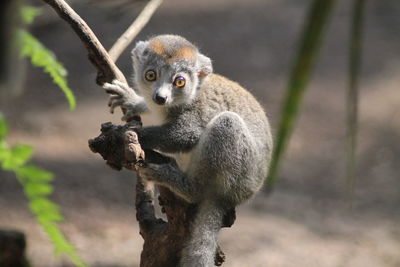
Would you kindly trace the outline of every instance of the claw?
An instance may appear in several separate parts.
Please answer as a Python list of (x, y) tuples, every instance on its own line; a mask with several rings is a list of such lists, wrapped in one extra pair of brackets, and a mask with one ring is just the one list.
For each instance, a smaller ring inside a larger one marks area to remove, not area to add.
[(120, 99), (121, 100), (117, 100), (113, 102), (112, 103), (110, 107), (110, 113), (114, 114), (112, 113), (114, 113), (114, 109), (119, 106), (122, 106), (124, 102), (124, 100)]
[(113, 103), (113, 102), (122, 98), (120, 95), (114, 95), (110, 96), (108, 103), (108, 106), (111, 107), (111, 106)]

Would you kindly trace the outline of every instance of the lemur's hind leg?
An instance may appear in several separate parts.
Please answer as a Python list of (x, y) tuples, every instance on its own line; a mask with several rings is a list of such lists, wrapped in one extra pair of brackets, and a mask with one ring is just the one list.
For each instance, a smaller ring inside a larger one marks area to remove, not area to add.
[(246, 125), (240, 116), (232, 112), (223, 112), (210, 121), (200, 138), (200, 140), (193, 153), (191, 161), (189, 165), (187, 176), (189, 183), (194, 183), (194, 181), (201, 181), (201, 187), (197, 188), (202, 191), (202, 200), (199, 205), (199, 210), (196, 216), (190, 238), (183, 249), (181, 257), (181, 267), (207, 267), (214, 266), (214, 258), (217, 245), (217, 235), (223, 223), (223, 216), (238, 203), (246, 199), (252, 194), (254, 177), (250, 177), (254, 174), (254, 160), (256, 149), (253, 138)]
[(227, 201), (235, 206), (239, 203), (248, 198), (258, 190), (259, 186), (257, 174), (258, 163), (256, 159), (258, 150), (253, 137), (243, 119), (237, 113), (227, 111), (219, 114), (210, 121), (201, 136), (198, 144), (192, 153), (192, 157), (188, 167), (187, 176), (192, 182), (201, 181), (201, 188), (204, 188), (202, 199), (204, 199), (204, 193), (209, 192), (211, 197), (217, 197), (221, 200)]
[(242, 118), (234, 112), (223, 112), (210, 121), (203, 133), (201, 134), (199, 142), (194, 148), (187, 172), (183, 172), (174, 164), (154, 164), (150, 163), (143, 167), (139, 168), (139, 174), (145, 179), (167, 187), (174, 192), (189, 202), (198, 202), (205, 198), (205, 194), (212, 194), (211, 198), (217, 196), (221, 199), (227, 200), (233, 204), (231, 208), (253, 193), (253, 187), (251, 182), (254, 175), (251, 170), (255, 169), (253, 157), (255, 152), (253, 139)]

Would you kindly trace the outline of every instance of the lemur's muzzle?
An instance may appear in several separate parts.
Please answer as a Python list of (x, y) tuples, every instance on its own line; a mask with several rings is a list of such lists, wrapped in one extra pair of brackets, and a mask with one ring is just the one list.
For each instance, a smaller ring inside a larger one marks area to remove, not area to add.
[(167, 97), (165, 96), (163, 96), (156, 94), (155, 97), (153, 97), (154, 102), (160, 105), (164, 105), (166, 103), (167, 99)]

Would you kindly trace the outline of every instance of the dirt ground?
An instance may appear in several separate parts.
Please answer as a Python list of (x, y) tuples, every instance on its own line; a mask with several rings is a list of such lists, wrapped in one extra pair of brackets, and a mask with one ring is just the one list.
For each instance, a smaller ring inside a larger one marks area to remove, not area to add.
[[(349, 1), (341, 0), (338, 4), (328, 31), (313, 78), (304, 99), (304, 107), (273, 193), (262, 192), (252, 201), (239, 207), (237, 220), (232, 229), (221, 230), (220, 243), (227, 256), (226, 267), (256, 266), (291, 267), (305, 266), (331, 267), (391, 267), (400, 266), (400, 30), (400, 5), (395, 1), (368, 1), (366, 19), (360, 103), (360, 122), (356, 188), (352, 200), (345, 192), (345, 117), (348, 40), (350, 17)], [(100, 156), (90, 153), (86, 140), (98, 135), (100, 124), (107, 121), (119, 122), (121, 114), (109, 115), (106, 106), (107, 97), (94, 82), (95, 74), (79, 41), (66, 24), (58, 19), (49, 8), (44, 8), (44, 13), (32, 29), (34, 34), (57, 55), (69, 71), (69, 81), (77, 96), (78, 106), (75, 112), (69, 112), (63, 96), (40, 70), (28, 66), (24, 93), (16, 99), (1, 101), (1, 110), (10, 122), (12, 131), (8, 141), (28, 143), (36, 147), (35, 163), (48, 169), (56, 174), (54, 200), (59, 203), (66, 218), (62, 228), (90, 266), (138, 266), (142, 242), (135, 217), (134, 202), (135, 175), (127, 171), (116, 172), (107, 167)], [(143, 39), (155, 34), (166, 33), (181, 34), (198, 45), (213, 61), (215, 71), (239, 82), (254, 93), (266, 110), (275, 129), (280, 113), (280, 105), (307, 5), (311, 1), (263, 1), (259, 0), (239, 1), (198, 1), (168, 0), (137, 39)], [(52, 246), (28, 210), (25, 197), (12, 174), (0, 171), (0, 228), (20, 229), (28, 235), (28, 256), (34, 266), (70, 266), (66, 259), (53, 256)], [(135, 5), (130, 9), (113, 9), (84, 4), (78, 1), (74, 5), (79, 14), (89, 23), (105, 46), (109, 47), (135, 16), (140, 6)], [(128, 51), (117, 63), (128, 77), (131, 70)]]

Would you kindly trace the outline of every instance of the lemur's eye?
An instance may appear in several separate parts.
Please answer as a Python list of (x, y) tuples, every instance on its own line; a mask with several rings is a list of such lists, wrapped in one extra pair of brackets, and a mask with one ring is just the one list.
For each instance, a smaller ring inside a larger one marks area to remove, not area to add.
[(173, 85), (179, 88), (181, 88), (185, 86), (186, 82), (185, 78), (181, 76), (177, 76), (179, 77), (176, 77), (173, 83)]
[(156, 79), (156, 72), (153, 70), (148, 70), (145, 74), (145, 79), (148, 81), (155, 81)]

